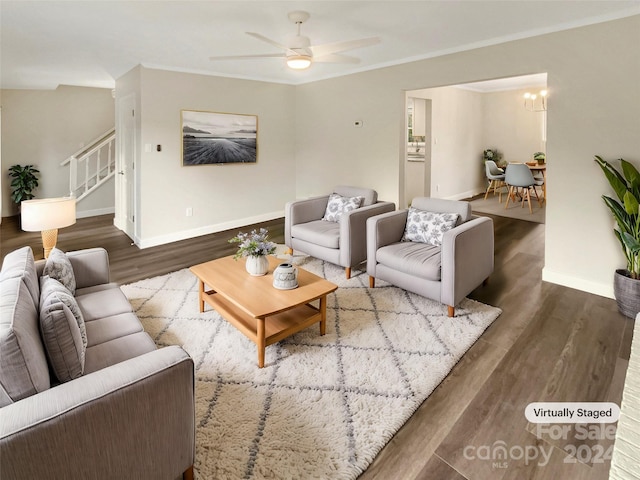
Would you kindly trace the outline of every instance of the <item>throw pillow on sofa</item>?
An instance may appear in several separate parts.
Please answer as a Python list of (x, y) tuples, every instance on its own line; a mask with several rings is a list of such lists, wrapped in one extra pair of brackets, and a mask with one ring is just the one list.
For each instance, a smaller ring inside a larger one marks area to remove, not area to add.
[(81, 376), (84, 371), (85, 355), (87, 344), (86, 330), (82, 314), (76, 301), (67, 288), (55, 279), (44, 275), (41, 279), (40, 322), (42, 335), (46, 351), (54, 373), (60, 382), (65, 382)]
[(62, 251), (54, 247), (51, 251), (46, 261), (43, 274), (55, 279), (61, 283), (70, 291), (71, 295), (75, 295), (76, 285), (75, 277), (72, 265), (66, 254)]
[(451, 229), (456, 225), (459, 215), (454, 213), (437, 213), (419, 210), (410, 206), (407, 218), (403, 241), (409, 241), (426, 243), (435, 246), (440, 246), (442, 243), (442, 239), (445, 232)]
[(338, 194), (334, 193), (330, 195), (323, 219), (324, 221), (339, 222), (343, 213), (359, 208), (364, 200), (364, 196), (350, 197), (344, 197)]

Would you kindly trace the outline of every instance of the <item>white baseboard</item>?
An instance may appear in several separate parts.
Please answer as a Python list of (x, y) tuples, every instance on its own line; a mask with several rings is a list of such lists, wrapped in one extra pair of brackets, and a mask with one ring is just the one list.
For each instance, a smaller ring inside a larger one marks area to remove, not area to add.
[(558, 272), (552, 271), (545, 267), (542, 271), (542, 280), (552, 283), (583, 291), (608, 298), (614, 298), (613, 281), (613, 271), (609, 282), (595, 282), (575, 277)]
[(484, 190), (480, 190), (474, 189), (447, 197), (443, 197), (444, 199), (453, 200), (462, 200), (474, 197), (474, 196), (484, 192)]
[(178, 241), (219, 232), (236, 228), (240, 228), (257, 223), (273, 220), (284, 216), (284, 211), (277, 211), (240, 219), (235, 219), (231, 221), (221, 223), (197, 228), (196, 229), (186, 230), (140, 240), (136, 242), (137, 246), (142, 249), (166, 244)]
[(88, 210), (80, 211), (76, 211), (76, 218), (84, 218), (103, 215), (110, 214), (115, 214), (115, 207), (107, 207), (107, 208)]

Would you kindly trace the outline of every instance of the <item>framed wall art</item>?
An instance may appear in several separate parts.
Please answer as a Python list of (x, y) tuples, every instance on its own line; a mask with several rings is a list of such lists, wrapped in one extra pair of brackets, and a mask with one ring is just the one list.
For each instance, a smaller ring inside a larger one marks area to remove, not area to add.
[(181, 110), (182, 166), (231, 164), (242, 163), (257, 163), (257, 115), (220, 113), (199, 111)]

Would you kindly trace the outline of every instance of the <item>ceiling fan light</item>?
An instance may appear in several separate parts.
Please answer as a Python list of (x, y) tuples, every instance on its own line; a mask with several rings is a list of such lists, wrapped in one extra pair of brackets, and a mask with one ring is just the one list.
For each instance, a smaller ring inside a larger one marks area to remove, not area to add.
[(298, 55), (292, 56), (287, 57), (287, 66), (290, 68), (299, 70), (308, 68), (311, 64), (311, 57), (307, 55)]

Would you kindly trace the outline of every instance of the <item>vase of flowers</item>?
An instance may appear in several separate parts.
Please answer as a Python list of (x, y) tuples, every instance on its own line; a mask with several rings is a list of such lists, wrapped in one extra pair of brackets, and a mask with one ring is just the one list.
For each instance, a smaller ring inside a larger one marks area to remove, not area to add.
[(276, 244), (268, 240), (268, 229), (262, 228), (259, 230), (253, 230), (249, 233), (245, 233), (239, 232), (238, 235), (229, 240), (229, 243), (235, 243), (239, 244), (238, 250), (234, 256), (236, 260), (242, 257), (246, 257), (246, 269), (248, 273), (254, 276), (261, 276), (268, 273), (269, 263), (266, 256), (274, 253), (276, 249)]

